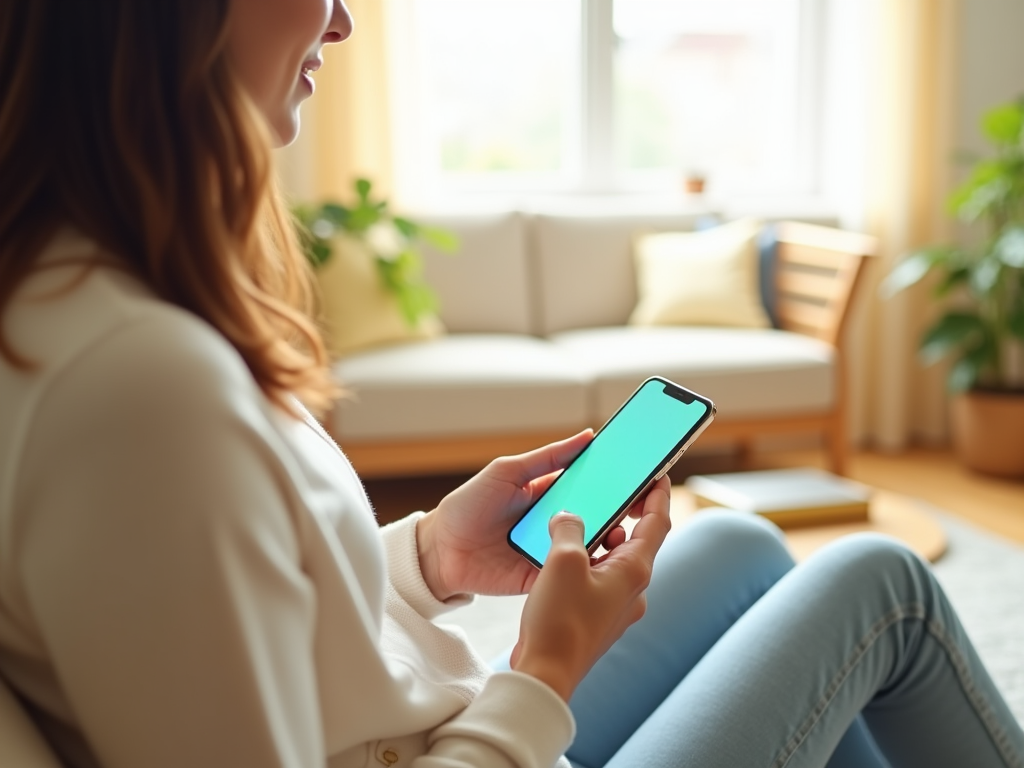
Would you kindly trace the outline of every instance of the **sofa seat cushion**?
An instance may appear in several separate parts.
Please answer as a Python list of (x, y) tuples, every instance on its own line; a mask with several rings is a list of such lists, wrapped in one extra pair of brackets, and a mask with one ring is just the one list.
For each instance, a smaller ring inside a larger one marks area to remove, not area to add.
[(681, 326), (677, 327), (616, 327), (576, 330), (553, 335), (550, 340), (586, 375), (593, 379), (591, 422), (596, 426), (604, 422), (646, 377), (660, 374), (714, 400), (721, 420), (815, 412), (828, 409), (835, 402), (834, 349), (824, 342), (799, 334), (772, 329), (735, 329)]
[(345, 440), (367, 441), (500, 434), (565, 429), (567, 434), (589, 425), (587, 405), (588, 378), (553, 344), (531, 336), (508, 334), (454, 334), (423, 342), (398, 345), (353, 355), (335, 364), (334, 373), (351, 396), (340, 401), (331, 416), (331, 430), (344, 447)]

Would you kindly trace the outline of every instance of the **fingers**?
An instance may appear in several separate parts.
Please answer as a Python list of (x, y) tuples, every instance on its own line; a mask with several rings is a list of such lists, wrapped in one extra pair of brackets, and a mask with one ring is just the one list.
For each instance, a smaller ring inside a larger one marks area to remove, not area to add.
[(549, 521), (549, 531), (553, 549), (557, 546), (563, 546), (573, 548), (583, 548), (584, 532), (584, 521), (576, 515), (566, 512), (559, 512), (551, 517)]
[(589, 443), (593, 438), (593, 430), (587, 429), (571, 437), (525, 453), (497, 459), (489, 466), (503, 479), (521, 486), (537, 478), (554, 473), (566, 467)]
[(627, 514), (632, 519), (638, 519), (642, 516), (644, 504), (646, 497), (646, 493), (645, 495), (637, 499), (630, 507)]
[(641, 517), (634, 527), (630, 539), (641, 554), (653, 558), (663, 543), (671, 528), (670, 509), (670, 484), (667, 478), (662, 478), (652, 488), (645, 498)]
[(560, 472), (554, 472), (547, 475), (534, 479), (528, 483), (529, 497), (531, 501), (538, 499), (543, 493), (547, 491), (560, 474)]
[(611, 551), (616, 547), (622, 544), (626, 541), (626, 532), (622, 526), (616, 526), (609, 531), (604, 538), (602, 544), (607, 551)]
[[(557, 578), (567, 583), (574, 581), (589, 569), (590, 557), (584, 545), (585, 528), (582, 519), (575, 515), (565, 512), (560, 512), (549, 519), (549, 532), (552, 542), (542, 573), (556, 571), (563, 575)], [(575, 575), (569, 578), (570, 573)]]

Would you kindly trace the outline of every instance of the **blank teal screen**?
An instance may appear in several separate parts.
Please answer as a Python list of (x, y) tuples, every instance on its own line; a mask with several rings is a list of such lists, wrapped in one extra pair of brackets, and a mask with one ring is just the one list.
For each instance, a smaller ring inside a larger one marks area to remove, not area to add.
[(675, 451), (688, 433), (706, 414), (709, 407), (699, 399), (686, 403), (665, 393), (665, 382), (653, 380), (644, 384), (616, 416), (599, 433), (583, 452), (513, 528), (509, 535), (510, 540), (542, 565), (551, 546), (548, 524), (551, 517), (561, 511), (571, 512), (581, 517), (585, 525), (585, 543), (590, 546), (605, 524), (622, 510), (630, 496), (648, 480), (658, 466)]

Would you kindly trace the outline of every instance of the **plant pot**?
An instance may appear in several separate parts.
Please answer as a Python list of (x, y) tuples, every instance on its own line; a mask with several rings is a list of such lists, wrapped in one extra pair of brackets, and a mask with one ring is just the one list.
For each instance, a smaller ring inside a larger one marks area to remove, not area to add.
[(956, 396), (952, 402), (952, 421), (954, 444), (957, 455), (966, 466), (981, 473), (1004, 477), (1024, 477), (1024, 392), (1016, 391), (1001, 392), (977, 390)]

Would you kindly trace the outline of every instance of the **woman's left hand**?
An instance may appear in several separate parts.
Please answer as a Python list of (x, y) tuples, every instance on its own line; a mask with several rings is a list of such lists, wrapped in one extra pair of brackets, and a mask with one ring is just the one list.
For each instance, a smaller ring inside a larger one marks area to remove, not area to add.
[[(435, 509), (419, 520), (417, 538), (421, 568), (425, 579), (435, 596), (442, 600), (461, 593), (497, 595), (520, 594), (528, 592), (539, 571), (508, 545), (507, 534), (513, 524), (551, 484), (559, 471), (563, 469), (583, 450), (594, 436), (590, 429), (571, 438), (519, 455), (498, 458), (463, 485), (446, 496)], [(615, 535), (612, 543), (618, 543), (625, 536)]]

